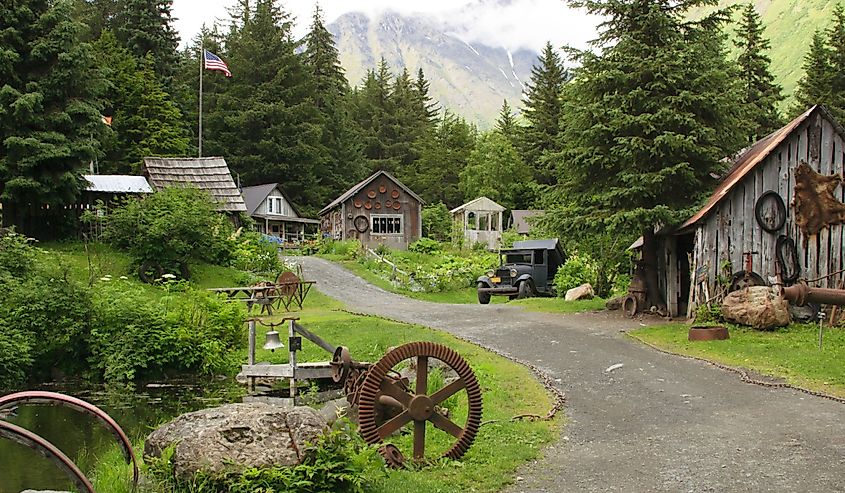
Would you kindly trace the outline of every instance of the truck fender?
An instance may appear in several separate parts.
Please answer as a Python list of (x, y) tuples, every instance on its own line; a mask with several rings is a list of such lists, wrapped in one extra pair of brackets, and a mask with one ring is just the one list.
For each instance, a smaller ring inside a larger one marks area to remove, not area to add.
[(493, 284), (488, 276), (479, 276), (476, 282), (476, 286), (479, 283), (483, 283), (485, 286), (490, 288), (494, 287)]

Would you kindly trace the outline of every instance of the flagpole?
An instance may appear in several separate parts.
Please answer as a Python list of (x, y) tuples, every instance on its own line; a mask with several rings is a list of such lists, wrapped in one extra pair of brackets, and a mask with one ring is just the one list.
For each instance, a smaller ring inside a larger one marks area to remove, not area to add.
[(204, 48), (201, 40), (199, 59), (199, 94), (198, 139), (198, 157), (202, 158), (202, 117), (203, 109), (202, 107), (203, 87), (204, 52)]

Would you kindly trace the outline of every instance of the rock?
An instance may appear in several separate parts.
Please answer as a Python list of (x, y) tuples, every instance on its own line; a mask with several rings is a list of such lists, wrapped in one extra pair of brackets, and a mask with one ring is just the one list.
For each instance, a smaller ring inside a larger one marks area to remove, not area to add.
[(804, 306), (790, 305), (789, 310), (793, 320), (797, 322), (815, 322), (819, 320), (817, 318), (819, 310), (818, 305), (812, 304), (805, 304)]
[(315, 409), (308, 407), (285, 408), (265, 403), (255, 403), (231, 404), (184, 414), (157, 429), (147, 438), (144, 451), (147, 456), (160, 457), (164, 450), (175, 444), (172, 462), (175, 475), (186, 478), (202, 470), (213, 474), (243, 471), (247, 467), (291, 466), (300, 462), (307, 442), (312, 442), (327, 429), (327, 422)]
[(619, 296), (621, 297), (611, 298), (606, 302), (605, 307), (608, 310), (618, 310), (622, 308), (623, 301), (627, 296)]
[(319, 411), (320, 415), (325, 419), (328, 425), (333, 425), (339, 417), (347, 416), (349, 405), (348, 400), (344, 397), (327, 402)]
[(592, 287), (589, 283), (585, 283), (575, 288), (570, 289), (566, 291), (565, 298), (566, 301), (572, 301), (582, 299), (592, 299), (595, 294)]
[(723, 317), (727, 320), (743, 325), (751, 326), (756, 329), (765, 330), (787, 325), (791, 322), (791, 318), (787, 301), (773, 293), (771, 288), (763, 286), (754, 286), (729, 293), (723, 302), (721, 309)]

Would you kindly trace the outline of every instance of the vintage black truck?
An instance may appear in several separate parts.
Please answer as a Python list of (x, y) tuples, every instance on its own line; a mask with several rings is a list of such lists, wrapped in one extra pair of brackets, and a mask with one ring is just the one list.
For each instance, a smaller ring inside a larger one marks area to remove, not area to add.
[(505, 295), (511, 299), (535, 296), (554, 296), (554, 276), (565, 261), (565, 255), (558, 239), (546, 239), (544, 240), (530, 240), (514, 242), (513, 247), (500, 250), (500, 265), (495, 271), (491, 270), (477, 279), (477, 291), (479, 303), (488, 305), (492, 295)]

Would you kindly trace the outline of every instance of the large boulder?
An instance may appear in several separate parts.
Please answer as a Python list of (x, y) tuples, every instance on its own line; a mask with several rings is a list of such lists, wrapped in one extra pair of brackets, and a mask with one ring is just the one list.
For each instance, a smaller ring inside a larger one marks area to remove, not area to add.
[(565, 294), (565, 301), (572, 301), (582, 299), (592, 299), (595, 295), (594, 291), (592, 287), (588, 282), (577, 287), (568, 290)]
[(146, 440), (144, 453), (148, 456), (161, 457), (163, 451), (171, 446), (175, 446), (172, 463), (176, 476), (189, 477), (201, 470), (213, 474), (232, 472), (240, 472), (249, 467), (291, 466), (299, 463), (307, 443), (313, 441), (327, 429), (326, 420), (315, 409), (308, 407), (295, 407), (287, 408), (265, 403), (256, 402), (231, 404), (184, 414), (154, 431)]
[(729, 321), (761, 330), (767, 330), (788, 325), (791, 321), (788, 302), (781, 297), (774, 294), (771, 288), (763, 286), (754, 286), (735, 291), (728, 294), (722, 304), (721, 310), (724, 318)]

